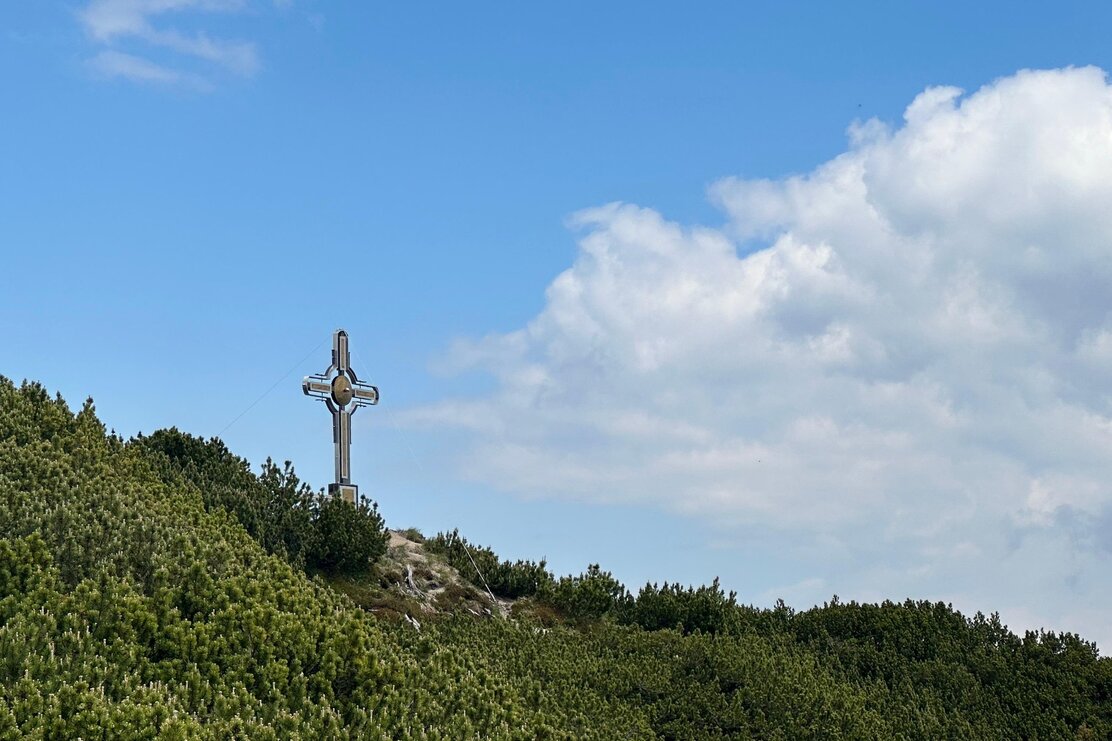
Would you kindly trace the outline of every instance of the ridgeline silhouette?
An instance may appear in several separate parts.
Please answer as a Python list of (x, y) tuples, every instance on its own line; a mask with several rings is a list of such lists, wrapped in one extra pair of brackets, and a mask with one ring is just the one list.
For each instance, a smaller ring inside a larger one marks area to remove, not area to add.
[(171, 429), (127, 441), (105, 432), (90, 401), (76, 414), (37, 383), (18, 386), (0, 376), (0, 738), (553, 738), (1112, 739), (1112, 662), (1075, 634), (1010, 633), (995, 615), (966, 617), (942, 603), (829, 604), (798, 613), (782, 603), (769, 610), (740, 605), (715, 582), (709, 586), (647, 585), (634, 594), (595, 564), (578, 576), (555, 577), (542, 562), (508, 562), (452, 532), (425, 539), (413, 531), (390, 534), (374, 506), (360, 508), (323, 496), (299, 480), (291, 466), (266, 463), (258, 475), (216, 439), (205, 441)]

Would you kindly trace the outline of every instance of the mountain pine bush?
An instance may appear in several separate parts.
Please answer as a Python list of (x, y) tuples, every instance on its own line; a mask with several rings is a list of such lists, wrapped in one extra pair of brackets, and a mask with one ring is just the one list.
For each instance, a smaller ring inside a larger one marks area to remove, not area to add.
[[(76, 414), (36, 383), (18, 387), (0, 376), (0, 739), (144, 738), (597, 739), (1112, 739), (1112, 662), (1075, 634), (1010, 633), (995, 616), (966, 618), (945, 604), (917, 602), (865, 605), (837, 602), (797, 613), (781, 603), (769, 611), (739, 605), (715, 583), (708, 587), (647, 586), (635, 597), (598, 565), (577, 576), (554, 580), (541, 564), (509, 565), (507, 573), (524, 574), (535, 599), (552, 603), (575, 621), (545, 629), (528, 618), (479, 620), (467, 615), (423, 616), (421, 632), (404, 622), (376, 618), (301, 569), (321, 557), (318, 502), (287, 466), (267, 465), (258, 477), (217, 441), (202, 441), (171, 430), (127, 443), (105, 431), (89, 401)], [(355, 550), (358, 525), (328, 525)], [(349, 505), (332, 521), (340, 524), (356, 510)], [(377, 533), (382, 522), (365, 513)]]

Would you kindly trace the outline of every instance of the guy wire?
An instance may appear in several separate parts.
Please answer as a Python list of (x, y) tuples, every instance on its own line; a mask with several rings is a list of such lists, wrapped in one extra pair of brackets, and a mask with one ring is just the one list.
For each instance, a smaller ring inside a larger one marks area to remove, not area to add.
[(224, 427), (215, 437), (219, 437), (255, 406), (281, 383), (292, 373), (304, 364), (306, 360), (322, 346), (325, 341), (321, 341), (292, 367), (268, 388), (245, 409), (241, 412)]

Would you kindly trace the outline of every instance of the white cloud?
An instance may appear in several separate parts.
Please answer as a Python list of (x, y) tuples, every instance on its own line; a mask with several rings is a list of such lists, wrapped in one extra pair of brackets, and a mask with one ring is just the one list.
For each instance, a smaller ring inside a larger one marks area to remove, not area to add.
[(90, 68), (97, 74), (107, 78), (122, 78), (135, 82), (162, 85), (186, 85), (202, 90), (208, 89), (208, 83), (202, 79), (171, 69), (159, 65), (142, 58), (116, 51), (107, 50), (99, 53), (89, 60)]
[[(186, 82), (195, 86), (198, 80), (203, 80), (199, 72), (182, 70), (198, 61), (242, 77), (251, 77), (261, 68), (256, 45), (249, 41), (213, 38), (203, 31), (187, 33), (165, 24), (201, 13), (232, 13), (245, 10), (245, 0), (92, 0), (78, 14), (88, 37), (103, 49), (89, 61), (93, 69), (103, 73), (106, 66), (126, 70), (112, 75), (149, 82), (158, 76), (163, 83)], [(125, 52), (115, 48), (122, 44), (138, 47)], [(149, 58), (152, 53), (169, 59), (157, 62)]]
[[(787, 547), (810, 564), (792, 594), (811, 584), (849, 596), (932, 596), (1081, 632), (1112, 645), (1105, 623), (1068, 624), (1112, 612), (1108, 523), (1112, 521), (1112, 94), (1102, 71), (1089, 68), (1017, 73), (966, 96), (954, 88), (930, 88), (913, 100), (898, 128), (871, 121), (851, 127), (849, 150), (805, 175), (772, 181), (728, 178), (710, 188), (728, 218), (721, 228), (686, 227), (644, 208), (618, 203), (583, 211), (573, 221), (582, 232), (578, 257), (548, 288), (544, 310), (518, 331), (458, 344), (448, 365), (484, 369), (498, 378), (497, 391), (473, 401), (451, 400), (411, 412), (413, 424), (458, 426), (468, 431), (459, 458), (465, 476), (514, 493), (641, 503), (698, 517), (721, 529)], [(764, 240), (762, 249), (740, 253), (754, 239)]]

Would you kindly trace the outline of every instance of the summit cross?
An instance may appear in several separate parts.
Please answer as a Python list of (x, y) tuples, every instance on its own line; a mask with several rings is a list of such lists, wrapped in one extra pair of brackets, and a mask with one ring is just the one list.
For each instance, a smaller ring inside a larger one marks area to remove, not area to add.
[(302, 384), (304, 394), (324, 402), (332, 415), (335, 452), (335, 482), (329, 485), (328, 490), (330, 494), (339, 496), (351, 503), (358, 503), (358, 487), (351, 482), (350, 465), (351, 415), (359, 408), (378, 404), (379, 398), (378, 387), (360, 382), (350, 363), (347, 332), (339, 328), (333, 335), (332, 363), (322, 374), (306, 376)]

